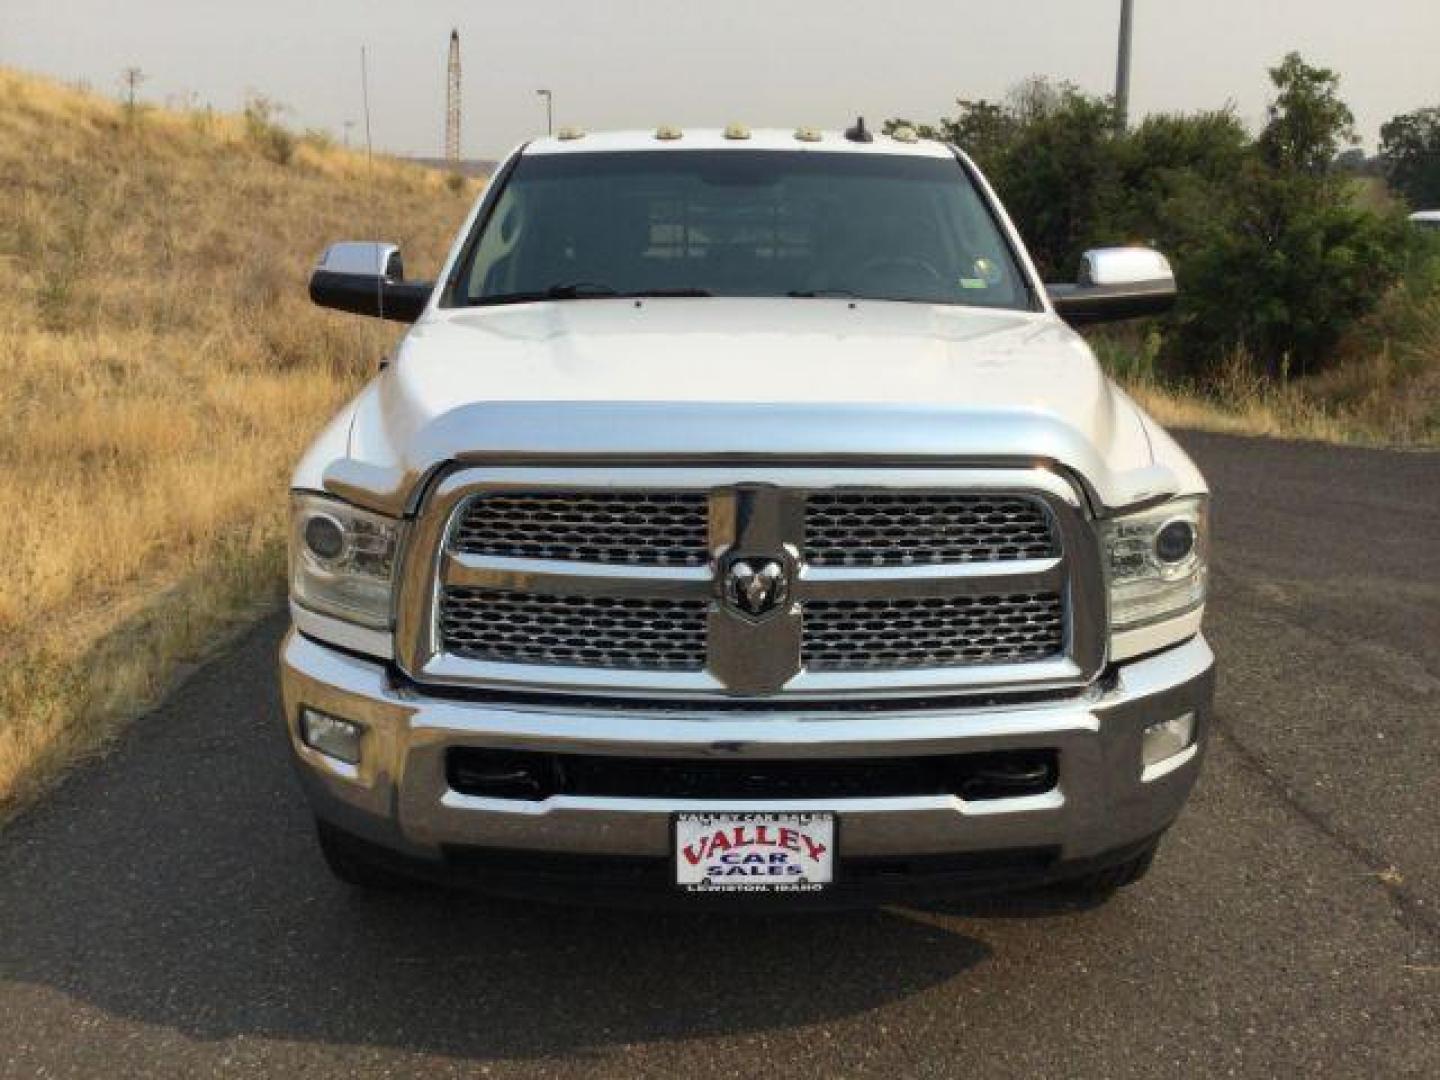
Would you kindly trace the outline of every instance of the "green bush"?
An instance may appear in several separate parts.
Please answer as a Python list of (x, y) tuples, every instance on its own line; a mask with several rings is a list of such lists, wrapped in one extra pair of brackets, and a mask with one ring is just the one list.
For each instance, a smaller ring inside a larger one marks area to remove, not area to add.
[(1200, 374), (1218, 358), (1239, 350), (1264, 374), (1280, 377), (1316, 372), (1326, 365), (1347, 329), (1374, 308), (1406, 268), (1410, 240), (1403, 217), (1379, 215), (1354, 206), (1337, 183), (1270, 170), (1250, 162), (1236, 183), (1234, 204), (1224, 226), (1184, 261), (1184, 296), (1173, 322), (1172, 351)]

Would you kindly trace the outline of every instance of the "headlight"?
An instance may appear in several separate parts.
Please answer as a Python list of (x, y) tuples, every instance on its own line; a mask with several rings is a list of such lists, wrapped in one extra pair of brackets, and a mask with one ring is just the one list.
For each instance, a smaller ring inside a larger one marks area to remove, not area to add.
[(292, 599), (303, 607), (375, 629), (389, 629), (392, 618), (392, 584), (402, 523), (323, 496), (298, 491), (292, 498), (292, 520), (290, 538), (290, 575)]
[(1196, 609), (1204, 603), (1207, 591), (1208, 498), (1194, 497), (1170, 502), (1145, 511), (1100, 522), (1102, 549), (1110, 595), (1110, 623), (1112, 631), (1127, 630), (1166, 620)]

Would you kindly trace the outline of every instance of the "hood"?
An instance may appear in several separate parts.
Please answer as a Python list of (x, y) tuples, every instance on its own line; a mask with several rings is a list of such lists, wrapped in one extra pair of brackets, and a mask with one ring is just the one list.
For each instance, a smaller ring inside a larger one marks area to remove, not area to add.
[(1106, 506), (1126, 505), (1177, 489), (1178, 478), (1156, 464), (1138, 411), (1109, 385), (1084, 342), (1052, 315), (870, 301), (718, 299), (591, 300), (438, 311), (413, 327), (392, 363), (356, 402), (346, 458), (325, 469), (325, 486), (376, 509), (398, 511), (422, 476), (445, 461), (606, 457), (679, 457), (914, 460), (917, 464), (979, 459), (1058, 462), (1080, 474)]

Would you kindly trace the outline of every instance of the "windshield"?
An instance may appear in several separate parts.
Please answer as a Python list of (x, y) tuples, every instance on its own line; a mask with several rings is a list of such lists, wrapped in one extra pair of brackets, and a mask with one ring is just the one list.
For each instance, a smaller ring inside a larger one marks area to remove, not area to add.
[(1025, 281), (985, 201), (956, 159), (894, 155), (731, 150), (608, 152), (524, 156), (518, 160), (478, 241), (469, 245), (453, 287), (452, 304), (474, 305), (623, 296), (843, 297), (1025, 309), (1031, 307)]

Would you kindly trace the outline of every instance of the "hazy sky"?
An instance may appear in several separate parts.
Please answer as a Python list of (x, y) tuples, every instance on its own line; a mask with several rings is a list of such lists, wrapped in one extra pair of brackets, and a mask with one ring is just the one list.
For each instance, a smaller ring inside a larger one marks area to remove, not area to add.
[[(373, 129), (376, 146), (399, 153), (439, 154), (443, 143), (445, 64), (449, 29), (459, 27), (463, 52), (463, 153), (492, 158), (545, 127), (541, 85), (555, 94), (557, 121), (597, 128), (674, 123), (838, 126), (862, 112), (874, 122), (895, 114), (926, 120), (946, 113), (955, 97), (997, 97), (1018, 80), (1037, 73), (1068, 79), (1095, 93), (1113, 90), (1119, 0), (900, 0), (885, 4), (825, 0), (252, 0), (0, 0), (0, 62), (118, 92), (120, 70), (136, 64), (149, 76), (141, 92), (152, 101), (192, 99), (229, 110), (257, 90), (288, 105), (290, 124), (342, 132), (345, 120), (361, 120), (359, 56), (362, 43), (369, 52)], [(1269, 91), (1264, 70), (1291, 48), (1338, 70), (1367, 144), (1374, 144), (1380, 124), (1396, 113), (1440, 101), (1440, 0), (1137, 0), (1136, 52), (1132, 98), (1135, 112), (1192, 110), (1234, 103), (1247, 123), (1260, 123)]]

